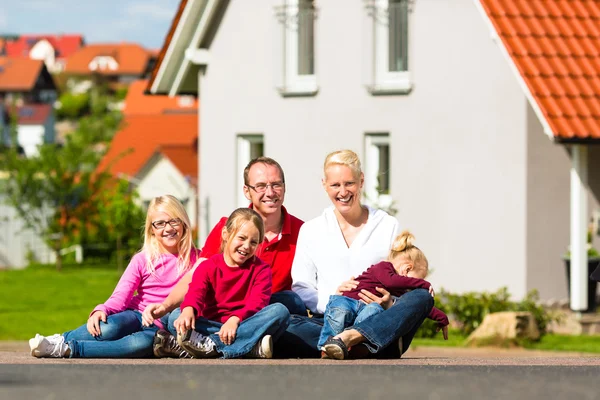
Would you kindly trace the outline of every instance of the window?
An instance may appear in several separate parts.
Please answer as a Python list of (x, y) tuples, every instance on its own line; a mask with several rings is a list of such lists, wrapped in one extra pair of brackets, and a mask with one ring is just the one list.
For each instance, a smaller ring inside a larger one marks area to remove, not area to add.
[(409, 15), (411, 8), (412, 0), (365, 0), (368, 18), (368, 24), (370, 37), (367, 47), (368, 58), (370, 61), (367, 87), (372, 94), (404, 94), (410, 92), (412, 87), (409, 70)]
[(365, 134), (365, 187), (364, 194), (368, 203), (378, 208), (387, 209), (391, 207), (392, 201), (390, 190), (390, 179), (391, 171), (389, 134), (385, 133)]
[(237, 207), (248, 207), (249, 202), (244, 195), (243, 187), (244, 185), (243, 172), (248, 163), (253, 159), (264, 155), (264, 139), (262, 134), (241, 134), (237, 136), (237, 185)]
[(105, 70), (115, 71), (119, 68), (119, 64), (117, 62), (113, 57), (109, 56), (97, 56), (90, 62), (88, 66), (91, 71), (107, 71)]
[(284, 0), (284, 5), (276, 8), (278, 31), (282, 33), (275, 36), (278, 41), (276, 56), (282, 63), (282, 68), (277, 68), (283, 73), (276, 85), (283, 96), (298, 96), (315, 95), (318, 89), (316, 81), (315, 68), (315, 25), (316, 11), (313, 0)]

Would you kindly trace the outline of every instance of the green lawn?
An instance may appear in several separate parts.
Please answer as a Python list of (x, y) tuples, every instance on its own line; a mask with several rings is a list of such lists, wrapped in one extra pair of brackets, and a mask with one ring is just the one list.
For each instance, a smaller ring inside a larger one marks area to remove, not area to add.
[(52, 267), (35, 267), (19, 270), (0, 271), (0, 286), (2, 294), (0, 298), (0, 340), (25, 340), (39, 333), (48, 335), (73, 329), (86, 322), (89, 314), (96, 305), (105, 301), (111, 294), (120, 276), (116, 268), (67, 266), (59, 273)]
[[(0, 289), (2, 293), (0, 297), (0, 340), (26, 340), (38, 333), (49, 335), (73, 329), (86, 322), (89, 313), (96, 305), (105, 301), (111, 294), (120, 276), (116, 266), (65, 266), (62, 272), (57, 272), (53, 267), (43, 266), (36, 266), (21, 270), (0, 271)], [(600, 336), (573, 336), (545, 335), (540, 342), (526, 345), (529, 348), (541, 350), (566, 351), (600, 353)], [(463, 346), (466, 338), (457, 331), (450, 331), (449, 341), (444, 341), (440, 331), (434, 339), (413, 339), (413, 346)]]

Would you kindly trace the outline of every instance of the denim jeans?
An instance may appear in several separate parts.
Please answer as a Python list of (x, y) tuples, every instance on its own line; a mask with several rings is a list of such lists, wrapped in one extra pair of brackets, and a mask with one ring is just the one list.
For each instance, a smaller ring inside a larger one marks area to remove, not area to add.
[(324, 322), (318, 343), (317, 348), (321, 349), (326, 340), (331, 336), (334, 336), (342, 332), (346, 328), (359, 323), (373, 315), (385, 311), (379, 304), (374, 302), (367, 305), (363, 302), (358, 300), (340, 295), (332, 295), (329, 299), (324, 316)]
[(153, 356), (153, 338), (158, 328), (154, 325), (147, 327), (142, 326), (141, 312), (132, 310), (125, 311), (107, 316), (107, 323), (100, 321), (101, 336), (94, 337), (89, 333), (85, 324), (76, 329), (63, 333), (66, 342), (71, 350), (70, 358), (141, 358)]
[(235, 358), (240, 357), (248, 353), (256, 343), (266, 335), (272, 335), (274, 342), (280, 337), (287, 328), (290, 314), (286, 307), (279, 303), (269, 305), (254, 315), (242, 321), (237, 330), (235, 340), (232, 344), (226, 345), (221, 341), (217, 333), (223, 324), (219, 322), (209, 320), (202, 317), (195, 320), (195, 330), (205, 336), (209, 336), (216, 345), (217, 351), (221, 353), (224, 358)]
[[(283, 291), (271, 294), (270, 304), (279, 303), (283, 304), (288, 310), (290, 314), (298, 314), (307, 316), (307, 310), (305, 304), (295, 292), (290, 290), (288, 291)], [(180, 308), (175, 308), (170, 314), (168, 318), (168, 323), (163, 325), (175, 336), (177, 333), (173, 324), (176, 319), (178, 318), (181, 313)]]
[[(364, 345), (379, 358), (398, 358), (400, 354), (399, 349), (393, 344), (399, 337), (403, 337), (403, 353), (407, 350), (416, 332), (433, 307), (433, 298), (426, 289), (415, 289), (396, 299), (394, 305), (383, 312), (373, 315), (349, 328), (355, 329), (365, 337)], [(315, 317), (311, 318), (291, 315), (289, 327), (282, 336), (276, 346), (276, 356), (283, 358), (316, 358), (321, 355), (317, 347), (323, 323), (323, 318)]]

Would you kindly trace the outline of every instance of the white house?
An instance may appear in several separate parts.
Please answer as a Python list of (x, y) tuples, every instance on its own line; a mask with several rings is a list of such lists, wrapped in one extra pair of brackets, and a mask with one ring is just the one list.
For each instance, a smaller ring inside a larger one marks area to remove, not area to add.
[(18, 126), (18, 131), (17, 135), (19, 145), (23, 148), (24, 152), (27, 157), (34, 157), (38, 155), (38, 146), (55, 142), (55, 130), (54, 123), (55, 121), (53, 107), (48, 104), (29, 104), (16, 108)]
[[(562, 257), (573, 242), (576, 286), (585, 289), (583, 234), (589, 217), (600, 205), (600, 148), (592, 146), (600, 140), (600, 129), (587, 123), (566, 127), (552, 118), (563, 109), (542, 103), (519, 65), (520, 58), (512, 55), (484, 0), (262, 0), (248, 1), (186, 0), (180, 4), (148, 88), (153, 93), (197, 93), (200, 101), (199, 179), (200, 217), (206, 230), (237, 206), (243, 205), (241, 171), (249, 159), (263, 153), (280, 161), (286, 173), (286, 208), (305, 220), (318, 216), (329, 202), (321, 186), (322, 164), (327, 152), (348, 147), (361, 154), (366, 180), (365, 195), (373, 202), (395, 208), (402, 228), (410, 229), (428, 256), (433, 272), (430, 277), (434, 286), (455, 292), (495, 290), (505, 285), (516, 299), (537, 288), (543, 300), (567, 298), (566, 278)], [(544, 24), (570, 24), (578, 18), (550, 18), (540, 9), (538, 13), (514, 15), (543, 19)], [(517, 0), (507, 0), (503, 16), (526, 7)], [(547, 72), (568, 75), (568, 66), (553, 63)], [(587, 301), (575, 292), (572, 308), (585, 310)], [(560, 80), (548, 90), (563, 94)], [(507, 27), (508, 33), (519, 33), (517, 24)], [(570, 218), (570, 198), (578, 205)], [(584, 114), (576, 112), (570, 117), (579, 120)], [(600, 64), (592, 65), (597, 76)]]

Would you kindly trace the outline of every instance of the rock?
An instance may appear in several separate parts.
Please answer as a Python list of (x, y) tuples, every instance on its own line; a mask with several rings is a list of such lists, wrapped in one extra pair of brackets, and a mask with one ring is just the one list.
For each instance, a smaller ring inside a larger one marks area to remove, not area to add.
[(517, 344), (521, 340), (530, 340), (534, 341), (540, 339), (540, 333), (533, 315), (529, 312), (500, 312), (487, 315), (479, 326), (467, 339), (467, 344), (472, 345), (498, 345)]

